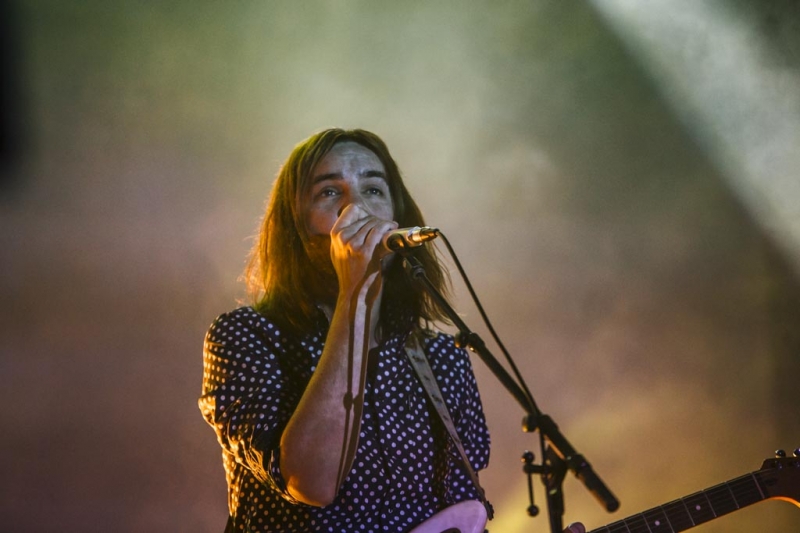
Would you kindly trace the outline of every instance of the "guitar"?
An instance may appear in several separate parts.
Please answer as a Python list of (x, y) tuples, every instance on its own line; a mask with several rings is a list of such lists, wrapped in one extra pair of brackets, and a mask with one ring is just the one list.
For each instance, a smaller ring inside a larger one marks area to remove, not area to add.
[(487, 515), (485, 507), (481, 502), (473, 500), (466, 500), (443, 509), (426, 520), (408, 533), (483, 533), (487, 520)]
[(675, 533), (686, 530), (767, 499), (781, 499), (800, 506), (800, 454), (796, 450), (794, 457), (779, 457), (765, 460), (760, 470), (751, 473), (665, 504), (594, 530), (588, 533)]
[[(800, 507), (800, 453), (796, 450), (794, 457), (778, 457), (764, 461), (760, 470), (751, 473), (662, 505), (594, 530), (588, 533), (676, 533), (681, 532), (767, 499), (778, 499), (787, 501)], [(416, 527), (409, 533), (483, 533), (486, 522), (486, 513), (482, 503), (475, 501), (464, 501), (444, 509)]]

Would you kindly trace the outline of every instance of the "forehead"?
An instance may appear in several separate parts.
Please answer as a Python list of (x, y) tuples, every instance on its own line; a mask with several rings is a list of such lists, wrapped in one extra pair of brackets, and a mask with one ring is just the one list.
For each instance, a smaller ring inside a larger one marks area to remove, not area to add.
[(313, 177), (322, 176), (328, 174), (341, 174), (345, 172), (352, 172), (361, 173), (365, 171), (377, 170), (385, 173), (385, 168), (379, 157), (369, 149), (353, 141), (344, 141), (335, 144), (331, 149), (319, 162), (312, 173)]

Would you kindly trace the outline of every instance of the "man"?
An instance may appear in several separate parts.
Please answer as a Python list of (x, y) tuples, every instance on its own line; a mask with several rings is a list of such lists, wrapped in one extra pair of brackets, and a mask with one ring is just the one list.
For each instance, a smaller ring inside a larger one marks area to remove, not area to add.
[[(424, 391), (409, 362), (405, 349), (411, 335), (420, 340), (473, 469), (485, 469), (489, 454), (489, 436), (469, 358), (448, 335), (427, 330), (432, 322), (445, 320), (441, 309), (406, 278), (400, 261), (381, 242), (395, 228), (425, 225), (420, 212), (403, 183), (398, 168), (381, 138), (364, 130), (328, 129), (297, 145), (279, 172), (246, 275), (254, 303), (221, 316), (212, 324), (205, 341), (203, 393), (199, 403), (205, 419), (215, 428), (222, 450), (229, 491), (230, 531), (276, 531), (408, 531), (445, 508), (480, 497), (452, 443), (427, 402)], [(423, 246), (415, 251), (433, 284), (444, 292), (446, 277), (431, 250)]]

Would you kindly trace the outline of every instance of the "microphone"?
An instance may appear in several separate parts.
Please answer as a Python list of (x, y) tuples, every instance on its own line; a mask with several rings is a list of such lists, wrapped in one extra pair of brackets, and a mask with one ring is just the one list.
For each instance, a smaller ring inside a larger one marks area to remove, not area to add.
[(409, 228), (400, 228), (389, 233), (383, 238), (382, 243), (384, 247), (390, 251), (399, 252), (413, 247), (417, 247), (430, 240), (434, 239), (440, 235), (439, 229), (426, 226), (416, 226)]

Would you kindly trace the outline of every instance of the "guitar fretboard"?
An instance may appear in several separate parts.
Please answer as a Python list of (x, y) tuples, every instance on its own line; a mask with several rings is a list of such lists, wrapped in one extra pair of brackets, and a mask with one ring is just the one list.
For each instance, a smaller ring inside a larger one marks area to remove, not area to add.
[(767, 498), (764, 483), (758, 471), (732, 480), (660, 506), (591, 531), (590, 533), (675, 533), (683, 531), (761, 501)]

